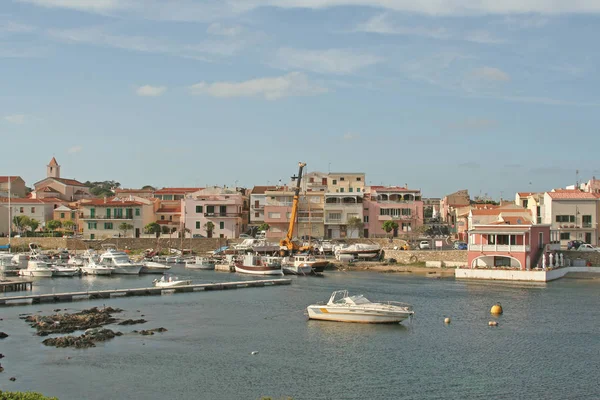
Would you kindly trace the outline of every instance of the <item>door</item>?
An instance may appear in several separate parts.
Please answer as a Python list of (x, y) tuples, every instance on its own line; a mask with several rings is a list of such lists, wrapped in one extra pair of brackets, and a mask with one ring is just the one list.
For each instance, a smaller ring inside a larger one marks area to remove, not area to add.
[(592, 240), (592, 234), (591, 232), (587, 232), (586, 234), (585, 232), (585, 242), (591, 244)]
[(135, 237), (138, 238), (140, 237), (140, 230), (141, 229), (137, 228), (135, 230)]

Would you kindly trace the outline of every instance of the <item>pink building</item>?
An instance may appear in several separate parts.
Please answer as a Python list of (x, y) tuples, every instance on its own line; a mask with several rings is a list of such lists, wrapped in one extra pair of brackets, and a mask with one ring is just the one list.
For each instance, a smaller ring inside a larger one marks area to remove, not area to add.
[(388, 220), (395, 220), (398, 224), (398, 230), (392, 234), (395, 236), (401, 234), (410, 232), (423, 224), (423, 215), (424, 205), (421, 196), (420, 190), (410, 189), (406, 187), (394, 187), (372, 186), (366, 188), (363, 205), (364, 235), (366, 237), (381, 237), (389, 235), (382, 228), (384, 222)]
[[(246, 229), (246, 225), (243, 220), (243, 211), (244, 199), (242, 193), (235, 190), (223, 188), (215, 187), (204, 189), (195, 193), (189, 194), (181, 201), (181, 212), (184, 219), (185, 228), (189, 229), (193, 237), (213, 237), (236, 238)], [(213, 226), (213, 231), (207, 230), (207, 225), (210, 221)]]
[(550, 243), (550, 225), (534, 225), (531, 221), (531, 217), (513, 216), (503, 216), (498, 212), (496, 220), (482, 224), (474, 223), (469, 231), (468, 258), (468, 267), (473, 268), (509, 268), (523, 270), (529, 270), (539, 265), (545, 246)]

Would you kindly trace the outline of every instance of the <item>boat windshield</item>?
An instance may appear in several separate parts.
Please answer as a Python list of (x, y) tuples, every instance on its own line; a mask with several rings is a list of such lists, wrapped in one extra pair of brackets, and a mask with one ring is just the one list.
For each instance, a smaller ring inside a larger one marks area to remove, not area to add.
[(372, 303), (362, 295), (354, 295), (356, 296), (351, 296), (344, 299), (348, 304), (352, 304), (356, 305)]

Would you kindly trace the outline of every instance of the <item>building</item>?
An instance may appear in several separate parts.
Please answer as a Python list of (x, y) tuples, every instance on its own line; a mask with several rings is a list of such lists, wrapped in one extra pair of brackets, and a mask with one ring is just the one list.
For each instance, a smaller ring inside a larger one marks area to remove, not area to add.
[(456, 219), (455, 210), (460, 207), (468, 206), (471, 202), (468, 190), (461, 190), (448, 195), (443, 198), (440, 204), (440, 216), (442, 221), (446, 222), (452, 226), (456, 224)]
[(508, 216), (502, 209), (493, 209), (483, 213), (478, 213), (473, 209), (470, 218), (473, 222), (468, 233), (468, 267), (473, 268), (508, 269), (528, 270), (538, 266), (545, 247), (551, 240), (551, 230), (549, 225), (539, 225), (533, 224), (529, 211), (525, 210), (524, 216)]
[(10, 196), (22, 198), (26, 197), (26, 186), (24, 181), (21, 177), (17, 176), (0, 176), (0, 197), (9, 197), (9, 189), (10, 191)]
[[(246, 224), (243, 219), (244, 194), (236, 190), (232, 189), (216, 187), (202, 189), (202, 190), (189, 194), (181, 201), (181, 209), (185, 224), (185, 228), (189, 230), (193, 237), (210, 237), (237, 238), (241, 232), (244, 232), (247, 228)], [(210, 222), (213, 228), (212, 231), (206, 228), (210, 226)]]
[(250, 199), (249, 222), (251, 226), (259, 226), (265, 222), (266, 191), (271, 191), (276, 189), (276, 186), (254, 186), (250, 193)]
[(365, 173), (327, 173), (327, 187), (326, 192), (331, 193), (363, 193), (365, 186)]
[(34, 184), (35, 189), (32, 193), (32, 198), (38, 199), (51, 198), (59, 199), (65, 201), (75, 201), (84, 199), (88, 199), (93, 197), (90, 193), (89, 188), (82, 183), (74, 179), (66, 179), (61, 177), (60, 166), (54, 157), (47, 166), (47, 177), (44, 179)]
[(136, 189), (122, 188), (118, 188), (113, 191), (117, 197), (123, 197), (134, 196), (144, 198), (153, 198), (155, 194), (155, 189)]
[(396, 221), (398, 225), (398, 229), (391, 233), (396, 237), (400, 234), (406, 234), (423, 225), (424, 215), (424, 203), (423, 203), (420, 190), (406, 187), (396, 187), (372, 186), (366, 188), (366, 192), (364, 196), (363, 212), (364, 232), (360, 232), (366, 237), (385, 237), (390, 235), (383, 230), (383, 224), (388, 220)]
[(599, 236), (598, 231), (598, 194), (573, 190), (558, 189), (553, 191), (544, 193), (541, 208), (542, 223), (550, 225), (552, 230), (557, 232), (562, 247), (566, 247), (568, 242), (572, 240), (581, 240), (594, 246), (598, 245)]
[[(324, 227), (324, 192), (320, 191), (307, 191), (300, 193), (299, 197), (297, 218), (293, 235), (293, 237), (300, 238), (323, 238), (325, 234)], [(264, 222), (269, 225), (269, 229), (267, 233), (267, 237), (280, 239), (286, 236), (289, 226), (292, 210), (294, 194), (294, 188), (290, 187), (281, 187), (265, 191)]]
[(156, 222), (162, 226), (166, 226), (170, 232), (178, 231), (182, 229), (183, 222), (182, 213), (182, 202), (186, 196), (203, 190), (203, 188), (184, 188), (166, 187), (153, 192), (153, 198), (158, 201), (158, 208), (156, 212)]
[(80, 232), (79, 227), (78, 209), (75, 206), (61, 205), (53, 210), (53, 220), (60, 221), (62, 225), (63, 230), (69, 230), (64, 226), (69, 224), (68, 220), (73, 223), (73, 230), (76, 232)]
[(440, 198), (422, 198), (424, 210), (424, 219), (435, 218), (439, 218), (440, 216), (441, 203), (442, 199)]
[[(152, 200), (131, 196), (126, 198), (113, 197), (111, 198), (83, 200), (79, 202), (79, 219), (80, 229), (84, 239), (103, 239), (117, 237), (140, 237), (144, 232), (144, 227), (155, 220), (156, 203)], [(130, 229), (125, 230), (120, 227), (123, 223), (131, 225)]]
[(518, 192), (515, 197), (515, 205), (520, 206), (530, 211), (533, 219), (533, 222), (537, 224), (542, 224), (541, 205), (543, 202), (543, 193), (527, 192)]
[[(44, 228), (47, 221), (53, 219), (53, 210), (61, 204), (52, 200), (35, 199), (27, 198), (11, 198), (9, 212), (8, 205), (9, 205), (8, 198), (2, 197), (0, 200), (0, 234), (6, 236), (9, 232), (9, 221), (14, 221), (14, 216), (26, 216), (37, 221), (39, 224), (39, 228)], [(16, 231), (13, 223), (12, 232)]]

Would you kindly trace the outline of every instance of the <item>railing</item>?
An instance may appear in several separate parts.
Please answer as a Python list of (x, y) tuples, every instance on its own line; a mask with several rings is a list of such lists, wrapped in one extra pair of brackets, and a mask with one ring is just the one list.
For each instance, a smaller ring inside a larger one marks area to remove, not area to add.
[(376, 203), (383, 204), (404, 204), (413, 203), (416, 201), (414, 200), (377, 200)]
[(257, 206), (256, 205), (252, 206), (252, 209), (257, 210), (263, 210), (265, 206), (266, 205), (262, 204)]
[(298, 217), (298, 222), (323, 222), (325, 218), (321, 217)]
[(410, 220), (415, 219), (415, 217), (407, 215), (394, 216), (390, 215), (379, 215), (378, 218), (378, 220), (382, 221), (389, 220)]
[(215, 212), (211, 213), (205, 212), (204, 215), (206, 217), (214, 217), (218, 218), (221, 217), (240, 217), (241, 215), (241, 213), (231, 213)]
[(583, 223), (582, 226), (584, 228), (590, 228), (592, 227), (592, 223)]
[(125, 215), (126, 216), (115, 216), (113, 215), (109, 216), (93, 215), (95, 216), (89, 215), (80, 215), (81, 220), (82, 219), (103, 220), (130, 220), (134, 219), (134, 217)]
[(325, 223), (334, 224), (341, 224), (343, 220), (341, 219), (333, 219), (327, 218), (325, 221)]
[(530, 252), (530, 246), (518, 245), (489, 245), (473, 244), (469, 244), (468, 247), (469, 251), (494, 252)]

